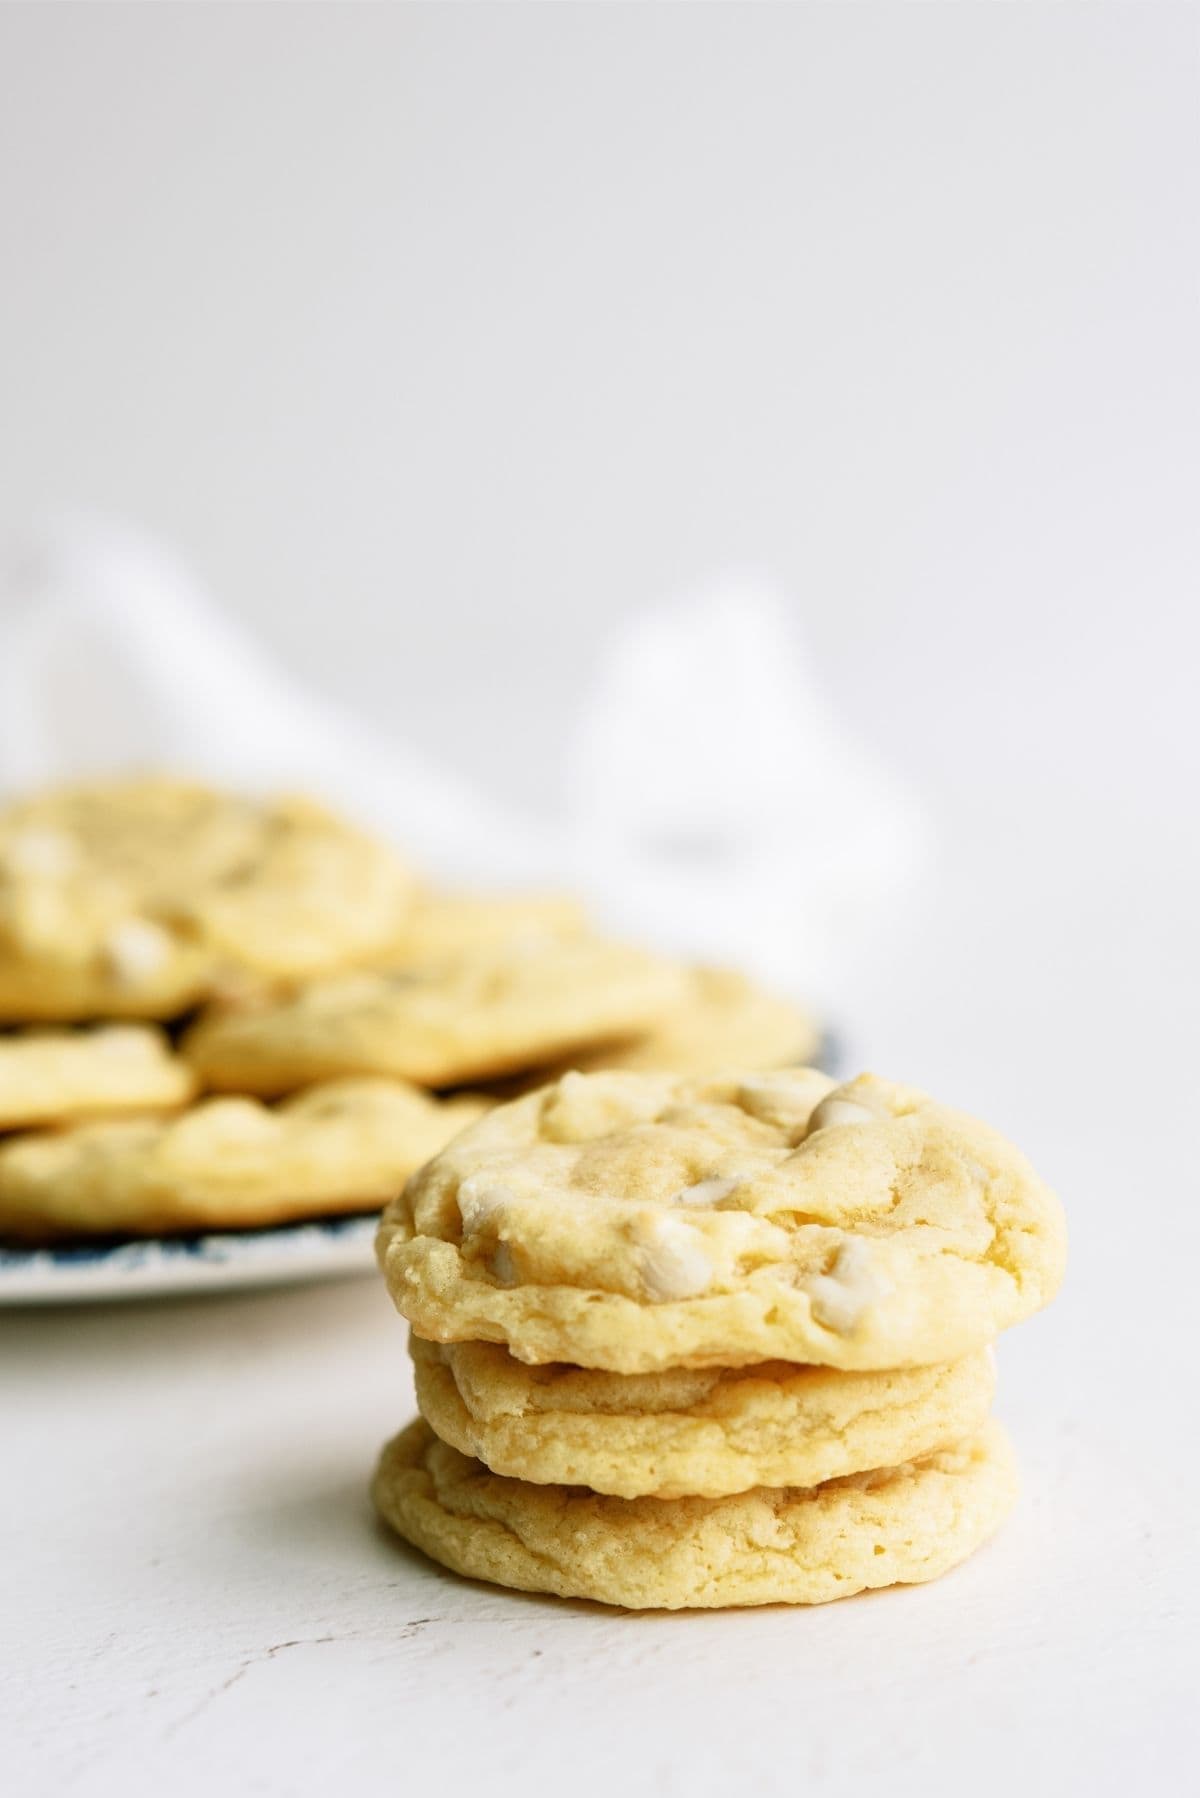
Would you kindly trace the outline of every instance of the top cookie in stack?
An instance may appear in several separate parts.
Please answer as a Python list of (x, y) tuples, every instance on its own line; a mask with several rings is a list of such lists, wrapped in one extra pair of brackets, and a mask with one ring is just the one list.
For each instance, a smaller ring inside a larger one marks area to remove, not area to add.
[(673, 1367), (733, 1366), (773, 1357), (863, 1371), (921, 1365), (969, 1353), (1049, 1300), (1061, 1275), (1064, 1243), (1060, 1207), (1018, 1151), (988, 1127), (909, 1088), (867, 1075), (841, 1087), (814, 1069), (681, 1080), (668, 1075), (577, 1074), (492, 1113), (422, 1171), (384, 1216), (379, 1250), (393, 1296), (418, 1333), (438, 1341), (500, 1341), (526, 1363), (564, 1361), (633, 1375)]
[(473, 1125), (414, 1177), (380, 1223), (379, 1258), (397, 1307), (413, 1326), (420, 1422), (385, 1449), (374, 1489), (381, 1513), (404, 1535), (448, 1566), (503, 1583), (637, 1607), (821, 1601), (867, 1587), (931, 1578), (959, 1561), (996, 1529), (1016, 1492), (1012, 1457), (1000, 1428), (989, 1422), (992, 1338), (1052, 1298), (1066, 1256), (1062, 1210), (1019, 1152), (989, 1128), (908, 1088), (866, 1075), (841, 1087), (813, 1070), (682, 1078), (650, 1074), (572, 1073)]

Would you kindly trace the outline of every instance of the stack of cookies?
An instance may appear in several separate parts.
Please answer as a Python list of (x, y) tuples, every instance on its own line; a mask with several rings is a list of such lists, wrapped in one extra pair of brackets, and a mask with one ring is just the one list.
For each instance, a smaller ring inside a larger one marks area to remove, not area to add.
[(116, 780), (38, 794), (0, 811), (0, 1236), (23, 1241), (244, 1228), (381, 1208), (415, 1168), (508, 1091), (538, 1080), (557, 1062), (667, 1066), (690, 1052), (698, 1068), (735, 1056), (763, 1067), (811, 1055), (817, 1035), (806, 1014), (733, 974), (688, 968), (591, 935), (576, 901), (552, 896), (481, 897), (428, 890), (388, 847), (308, 800), (253, 801), (174, 779)]
[(380, 1513), (403, 1537), (455, 1571), (506, 1585), (643, 1609), (824, 1601), (868, 1588), (931, 1579), (961, 1561), (997, 1529), (1016, 1495), (1012, 1449), (992, 1420), (992, 1338), (1051, 1299), (1063, 1272), (1066, 1236), (1060, 1206), (1016, 1149), (987, 1127), (905, 1087), (866, 1075), (840, 1087), (813, 1070), (699, 1076), (578, 1071), (490, 1113), (415, 1175), (380, 1223), (379, 1257), (396, 1306), (409, 1321), (421, 1417), (385, 1448), (373, 1488)]

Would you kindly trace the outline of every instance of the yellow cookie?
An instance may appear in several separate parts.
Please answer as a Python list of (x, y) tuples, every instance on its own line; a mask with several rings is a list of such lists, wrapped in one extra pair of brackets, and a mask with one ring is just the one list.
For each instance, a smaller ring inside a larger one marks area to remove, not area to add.
[(173, 1054), (163, 1033), (149, 1026), (125, 1025), (74, 1031), (48, 1030), (0, 1035), (0, 1132), (117, 1113), (168, 1110), (185, 1104), (193, 1095), (196, 1080), (189, 1067)]
[(581, 936), (586, 928), (586, 911), (580, 902), (560, 894), (502, 894), (488, 895), (434, 892), (420, 895), (406, 915), (399, 935), (380, 959), (380, 965), (398, 969), (459, 958), (509, 943), (532, 944)]
[(277, 1095), (319, 1078), (355, 1073), (386, 1073), (436, 1087), (452, 1086), (541, 1062), (579, 1046), (626, 1034), (648, 1023), (677, 997), (682, 976), (675, 966), (624, 946), (587, 938), (525, 947), (511, 943), (478, 955), (399, 973), (369, 972), (313, 983), (291, 997), (256, 1006), (212, 1010), (189, 1032), (182, 1047), (207, 1085), (220, 1089)]
[(1020, 1153), (992, 1130), (916, 1091), (867, 1075), (840, 1087), (812, 1069), (693, 1078), (630, 1073), (569, 1074), (556, 1084), (492, 1112), (425, 1167), (384, 1214), (378, 1240), (381, 1265), (396, 1305), (418, 1334), (435, 1341), (499, 1341), (527, 1363), (557, 1361), (633, 1374), (680, 1366), (734, 1366), (778, 1358), (862, 1371), (958, 1360), (1050, 1300), (1062, 1277), (1066, 1243), (1061, 1207)]
[(921, 1457), (974, 1434), (986, 1420), (994, 1389), (993, 1356), (987, 1349), (956, 1362), (905, 1370), (857, 1374), (775, 1361), (738, 1370), (672, 1369), (654, 1374), (626, 1376), (554, 1364), (530, 1369), (495, 1344), (435, 1345), (414, 1337), (410, 1342), (419, 1408), (440, 1439), (499, 1473), (539, 1484), (579, 1485), (624, 1498), (732, 1495), (756, 1486), (813, 1485), (832, 1478)]
[(962, 1561), (994, 1533), (1015, 1501), (1017, 1478), (1011, 1448), (999, 1425), (990, 1422), (977, 1437), (920, 1461), (805, 1488), (760, 1488), (727, 1498), (614, 1498), (573, 1487), (534, 1485), (495, 1474), (437, 1439), (425, 1423), (417, 1421), (385, 1448), (372, 1488), (379, 1514), (406, 1540), (458, 1573), (522, 1590), (544, 1592), (632, 1608), (707, 1608), (778, 1603), (820, 1603), (871, 1588), (933, 1579)]
[(272, 1110), (248, 1098), (205, 1100), (173, 1119), (105, 1122), (14, 1138), (0, 1145), (0, 1235), (30, 1239), (96, 1235), (138, 1235), (263, 1226), (309, 1217), (378, 1209), (414, 1169), (484, 1109), (484, 1101), (464, 1098), (443, 1102), (402, 1083), (379, 1079), (337, 1082), (317, 1087)]
[(607, 1068), (637, 1071), (668, 1071), (683, 1074), (709, 1072), (726, 1068), (763, 1069), (810, 1062), (820, 1049), (821, 1031), (813, 1018), (798, 1006), (733, 970), (699, 967), (688, 970), (686, 991), (681, 1001), (640, 1037), (576, 1059), (575, 1066), (586, 1072)]
[(412, 878), (389, 850), (308, 801), (288, 799), (259, 804), (167, 779), (139, 779), (57, 790), (16, 804), (0, 814), (0, 1019), (25, 1020), (174, 1016), (221, 987), (231, 970), (274, 979), (303, 977), (360, 963), (395, 938), (411, 900)]
[[(694, 1073), (718, 1071), (724, 1068), (765, 1069), (812, 1062), (823, 1044), (821, 1029), (812, 1017), (796, 1005), (732, 970), (695, 966), (686, 970), (681, 999), (641, 1034), (573, 1055), (569, 1067), (586, 1073), (608, 1069)], [(502, 1096), (515, 1097), (553, 1081), (569, 1070), (561, 1064), (512, 1079), (496, 1089)]]

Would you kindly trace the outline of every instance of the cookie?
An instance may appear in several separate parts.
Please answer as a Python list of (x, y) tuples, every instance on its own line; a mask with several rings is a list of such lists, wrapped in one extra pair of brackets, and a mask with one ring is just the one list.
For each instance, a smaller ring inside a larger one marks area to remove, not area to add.
[(289, 998), (256, 1006), (215, 1009), (190, 1030), (182, 1048), (209, 1087), (268, 1095), (286, 1092), (315, 1079), (358, 1073), (384, 1073), (443, 1088), (545, 1062), (576, 1047), (624, 1035), (647, 1025), (678, 997), (682, 976), (677, 967), (622, 945), (583, 939), (536, 945), (530, 951), (512, 942), (487, 953), (400, 973), (369, 972), (313, 983)]
[(360, 963), (395, 938), (412, 899), (412, 878), (390, 850), (306, 800), (288, 799), (256, 803), (167, 779), (136, 779), (54, 791), (13, 805), (0, 814), (0, 1018), (21, 1021), (174, 1017), (221, 987), (232, 971), (273, 980), (305, 977)]
[(633, 1375), (673, 1367), (738, 1366), (777, 1358), (856, 1370), (883, 1370), (954, 1360), (973, 1352), (1054, 1296), (1066, 1258), (1062, 1208), (1019, 1152), (992, 1130), (916, 1091), (866, 1074), (841, 1087), (812, 1069), (693, 1078), (631, 1073), (568, 1074), (554, 1085), (494, 1111), (426, 1166), (384, 1213), (378, 1238), (379, 1258), (394, 1301), (419, 1335), (435, 1341), (498, 1341), (527, 1364), (559, 1361)]
[(871, 1588), (933, 1579), (962, 1561), (994, 1533), (1015, 1501), (1018, 1480), (1008, 1439), (994, 1421), (961, 1445), (912, 1463), (803, 1488), (760, 1488), (725, 1498), (617, 1498), (559, 1485), (535, 1485), (497, 1475), (439, 1440), (424, 1422), (416, 1422), (394, 1439), (385, 1450), (372, 1487), (376, 1506), (387, 1524), (431, 1558), (461, 1574), (514, 1588), (637, 1608), (707, 1608), (778, 1603), (821, 1603)]
[(0, 1235), (30, 1239), (96, 1235), (137, 1235), (267, 1226), (301, 1218), (375, 1210), (395, 1192), (412, 1170), (483, 1110), (484, 1101), (466, 1098), (442, 1102), (405, 1084), (380, 1079), (327, 1083), (273, 1109), (246, 1098), (209, 1099), (168, 1120), (113, 1121), (18, 1137), (0, 1145)]
[(74, 1031), (42, 1030), (0, 1035), (0, 1132), (96, 1116), (166, 1110), (184, 1105), (195, 1093), (195, 1075), (172, 1051), (163, 1033), (149, 1026), (125, 1025)]
[[(681, 1074), (711, 1072), (725, 1068), (762, 1069), (811, 1063), (821, 1050), (822, 1031), (813, 1018), (800, 1007), (734, 970), (697, 966), (687, 970), (682, 998), (642, 1035), (573, 1057), (572, 1067), (585, 1072), (607, 1069), (675, 1072)], [(524, 1091), (569, 1071), (561, 1067), (525, 1084)]]
[(561, 894), (505, 894), (487, 895), (433, 892), (420, 895), (406, 915), (399, 935), (380, 959), (381, 965), (397, 969), (455, 959), (514, 942), (524, 945), (582, 936), (587, 924), (585, 908), (577, 901)]
[(441, 1439), (498, 1473), (538, 1484), (578, 1485), (623, 1498), (731, 1495), (758, 1486), (815, 1485), (832, 1478), (919, 1458), (973, 1435), (986, 1421), (994, 1389), (993, 1355), (988, 1349), (954, 1362), (906, 1370), (857, 1374), (775, 1361), (738, 1370), (672, 1369), (656, 1374), (625, 1376), (555, 1364), (530, 1369), (495, 1344), (435, 1345), (414, 1337), (410, 1342), (419, 1410)]

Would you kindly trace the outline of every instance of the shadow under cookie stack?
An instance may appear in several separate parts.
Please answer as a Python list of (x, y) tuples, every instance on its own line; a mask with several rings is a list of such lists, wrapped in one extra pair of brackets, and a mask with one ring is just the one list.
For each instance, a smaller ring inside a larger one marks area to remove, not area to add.
[(573, 1072), (472, 1125), (410, 1181), (380, 1223), (379, 1258), (397, 1309), (409, 1320), (420, 1418), (385, 1448), (373, 1487), (379, 1513), (401, 1536), (452, 1570), (503, 1585), (640, 1609), (824, 1602), (869, 1588), (932, 1579), (961, 1561), (996, 1531), (1016, 1496), (1011, 1445), (990, 1415), (994, 1336), (1051, 1299), (1064, 1271), (1065, 1233), (1060, 1206), (1019, 1153), (992, 1130), (909, 1089), (866, 1075), (842, 1087), (811, 1069), (698, 1076)]
[(15, 1245), (238, 1231), (380, 1210), (418, 1166), (507, 1092), (544, 1077), (556, 1062), (639, 1066), (746, 1055), (763, 1066), (812, 1055), (817, 1033), (806, 1014), (734, 973), (691, 968), (594, 936), (575, 900), (556, 896), (447, 893), (426, 887), (389, 847), (307, 799), (251, 800), (167, 777), (113, 780), (39, 793), (0, 809), (0, 1241)]

